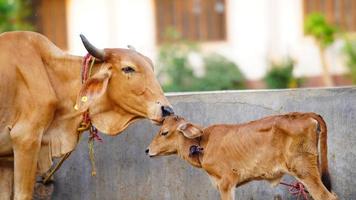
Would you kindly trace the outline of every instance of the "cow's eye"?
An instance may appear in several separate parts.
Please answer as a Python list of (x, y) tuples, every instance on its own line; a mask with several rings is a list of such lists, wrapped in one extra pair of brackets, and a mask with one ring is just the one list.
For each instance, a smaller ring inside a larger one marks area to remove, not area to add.
[(125, 66), (127, 67), (123, 67), (122, 70), (124, 73), (131, 73), (135, 72), (134, 68), (129, 66)]
[(163, 136), (167, 135), (169, 131), (165, 131), (161, 132), (161, 135)]

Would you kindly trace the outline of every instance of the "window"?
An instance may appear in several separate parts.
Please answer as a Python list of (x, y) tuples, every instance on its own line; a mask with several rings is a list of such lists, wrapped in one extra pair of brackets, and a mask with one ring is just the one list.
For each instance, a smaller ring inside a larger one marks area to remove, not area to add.
[(166, 29), (173, 28), (181, 34), (182, 38), (195, 41), (220, 41), (226, 39), (226, 25), (225, 20), (226, 7), (225, 0), (155, 0), (155, 10), (156, 20), (157, 40), (159, 43), (166, 40)]
[(323, 13), (328, 21), (329, 22), (338, 26), (344, 31), (349, 31), (351, 32), (356, 31), (356, 0), (304, 0), (304, 16), (314, 12), (318, 12)]
[(66, 0), (33, 0), (33, 6), (34, 14), (32, 21), (34, 21), (35, 26), (37, 31), (45, 35), (54, 43), (59, 47), (65, 50), (69, 49), (68, 48), (67, 39), (67, 23), (66, 14), (67, 16), (66, 9)]

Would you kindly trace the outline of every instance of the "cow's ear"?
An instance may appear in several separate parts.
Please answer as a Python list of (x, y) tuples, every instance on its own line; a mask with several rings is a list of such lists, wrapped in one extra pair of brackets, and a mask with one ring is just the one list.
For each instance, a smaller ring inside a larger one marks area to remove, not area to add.
[(203, 132), (201, 128), (193, 124), (189, 123), (181, 123), (177, 128), (177, 130), (181, 132), (186, 137), (190, 139), (193, 139), (199, 137), (203, 134)]
[(83, 84), (76, 101), (75, 109), (80, 111), (84, 111), (88, 109), (91, 104), (97, 99), (99, 98), (106, 92), (109, 80), (111, 76), (111, 67), (105, 66), (100, 69), (97, 73), (92, 76)]

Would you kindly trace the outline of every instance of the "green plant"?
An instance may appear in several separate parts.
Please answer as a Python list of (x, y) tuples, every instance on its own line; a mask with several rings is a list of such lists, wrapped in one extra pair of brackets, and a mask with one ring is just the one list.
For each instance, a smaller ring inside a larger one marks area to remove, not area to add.
[(166, 30), (165, 35), (166, 38), (164, 43), (161, 45), (159, 50), (158, 67), (160, 71), (160, 76), (166, 79), (163, 84), (163, 89), (166, 91), (189, 91), (194, 90), (198, 78), (194, 74), (192, 68), (189, 63), (188, 58), (189, 53), (195, 51), (197, 48), (196, 44), (183, 40), (178, 32), (171, 28)]
[(245, 82), (246, 80), (243, 74), (239, 69), (237, 65), (223, 56), (216, 54), (212, 54), (204, 58), (205, 70), (205, 74), (200, 80), (200, 85), (199, 90), (222, 90), (237, 89), (241, 89), (245, 88)]
[(351, 78), (353, 83), (356, 84), (356, 40), (346, 40), (345, 42), (344, 51), (346, 55), (347, 65), (349, 69), (349, 74)]
[(315, 40), (317, 44), (320, 53), (320, 57), (323, 69), (323, 78), (325, 85), (330, 86), (334, 85), (333, 84), (333, 83), (328, 67), (325, 57), (325, 49), (333, 43), (335, 39), (335, 35), (337, 31), (336, 27), (328, 23), (323, 15), (319, 13), (315, 13), (308, 15), (306, 19), (304, 24), (304, 28), (305, 34), (312, 36)]
[(267, 87), (272, 89), (291, 88), (299, 87), (301, 84), (301, 79), (298, 79), (294, 78), (293, 73), (294, 64), (293, 60), (292, 60), (288, 58), (287, 60), (280, 63), (272, 63), (270, 69), (267, 73), (264, 79), (265, 82)]
[(31, 1), (27, 0), (0, 0), (0, 32), (19, 30), (32, 30), (33, 26), (28, 22), (27, 18), (30, 16), (31, 12)]
[(166, 79), (162, 81), (163, 89), (168, 92), (187, 91), (198, 91), (217, 90), (240, 89), (244, 88), (244, 83), (245, 79), (242, 73), (235, 64), (224, 57), (216, 54), (214, 54), (204, 57), (205, 74), (201, 77), (197, 77), (193, 72), (193, 68), (190, 64), (188, 58), (190, 53), (194, 52), (200, 54), (199, 51), (198, 44), (180, 39), (180, 34), (171, 29), (167, 32), (171, 36), (164, 41), (169, 41), (161, 45), (159, 53), (159, 58), (158, 62), (160, 71), (159, 76)]
[(335, 39), (335, 35), (337, 31), (336, 27), (328, 23), (323, 15), (319, 13), (313, 13), (309, 15), (308, 15), (305, 22), (304, 26), (305, 34), (310, 35), (316, 39), (316, 40), (322, 48), (326, 48), (333, 43)]

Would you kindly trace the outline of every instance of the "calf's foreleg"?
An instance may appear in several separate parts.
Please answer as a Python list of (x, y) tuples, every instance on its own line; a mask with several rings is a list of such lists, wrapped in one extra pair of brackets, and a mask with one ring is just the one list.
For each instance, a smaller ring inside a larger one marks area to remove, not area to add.
[(230, 181), (227, 179), (220, 179), (218, 183), (218, 189), (220, 193), (221, 200), (234, 200), (235, 198), (235, 193), (234, 188), (235, 190), (235, 185), (232, 184), (232, 181)]

